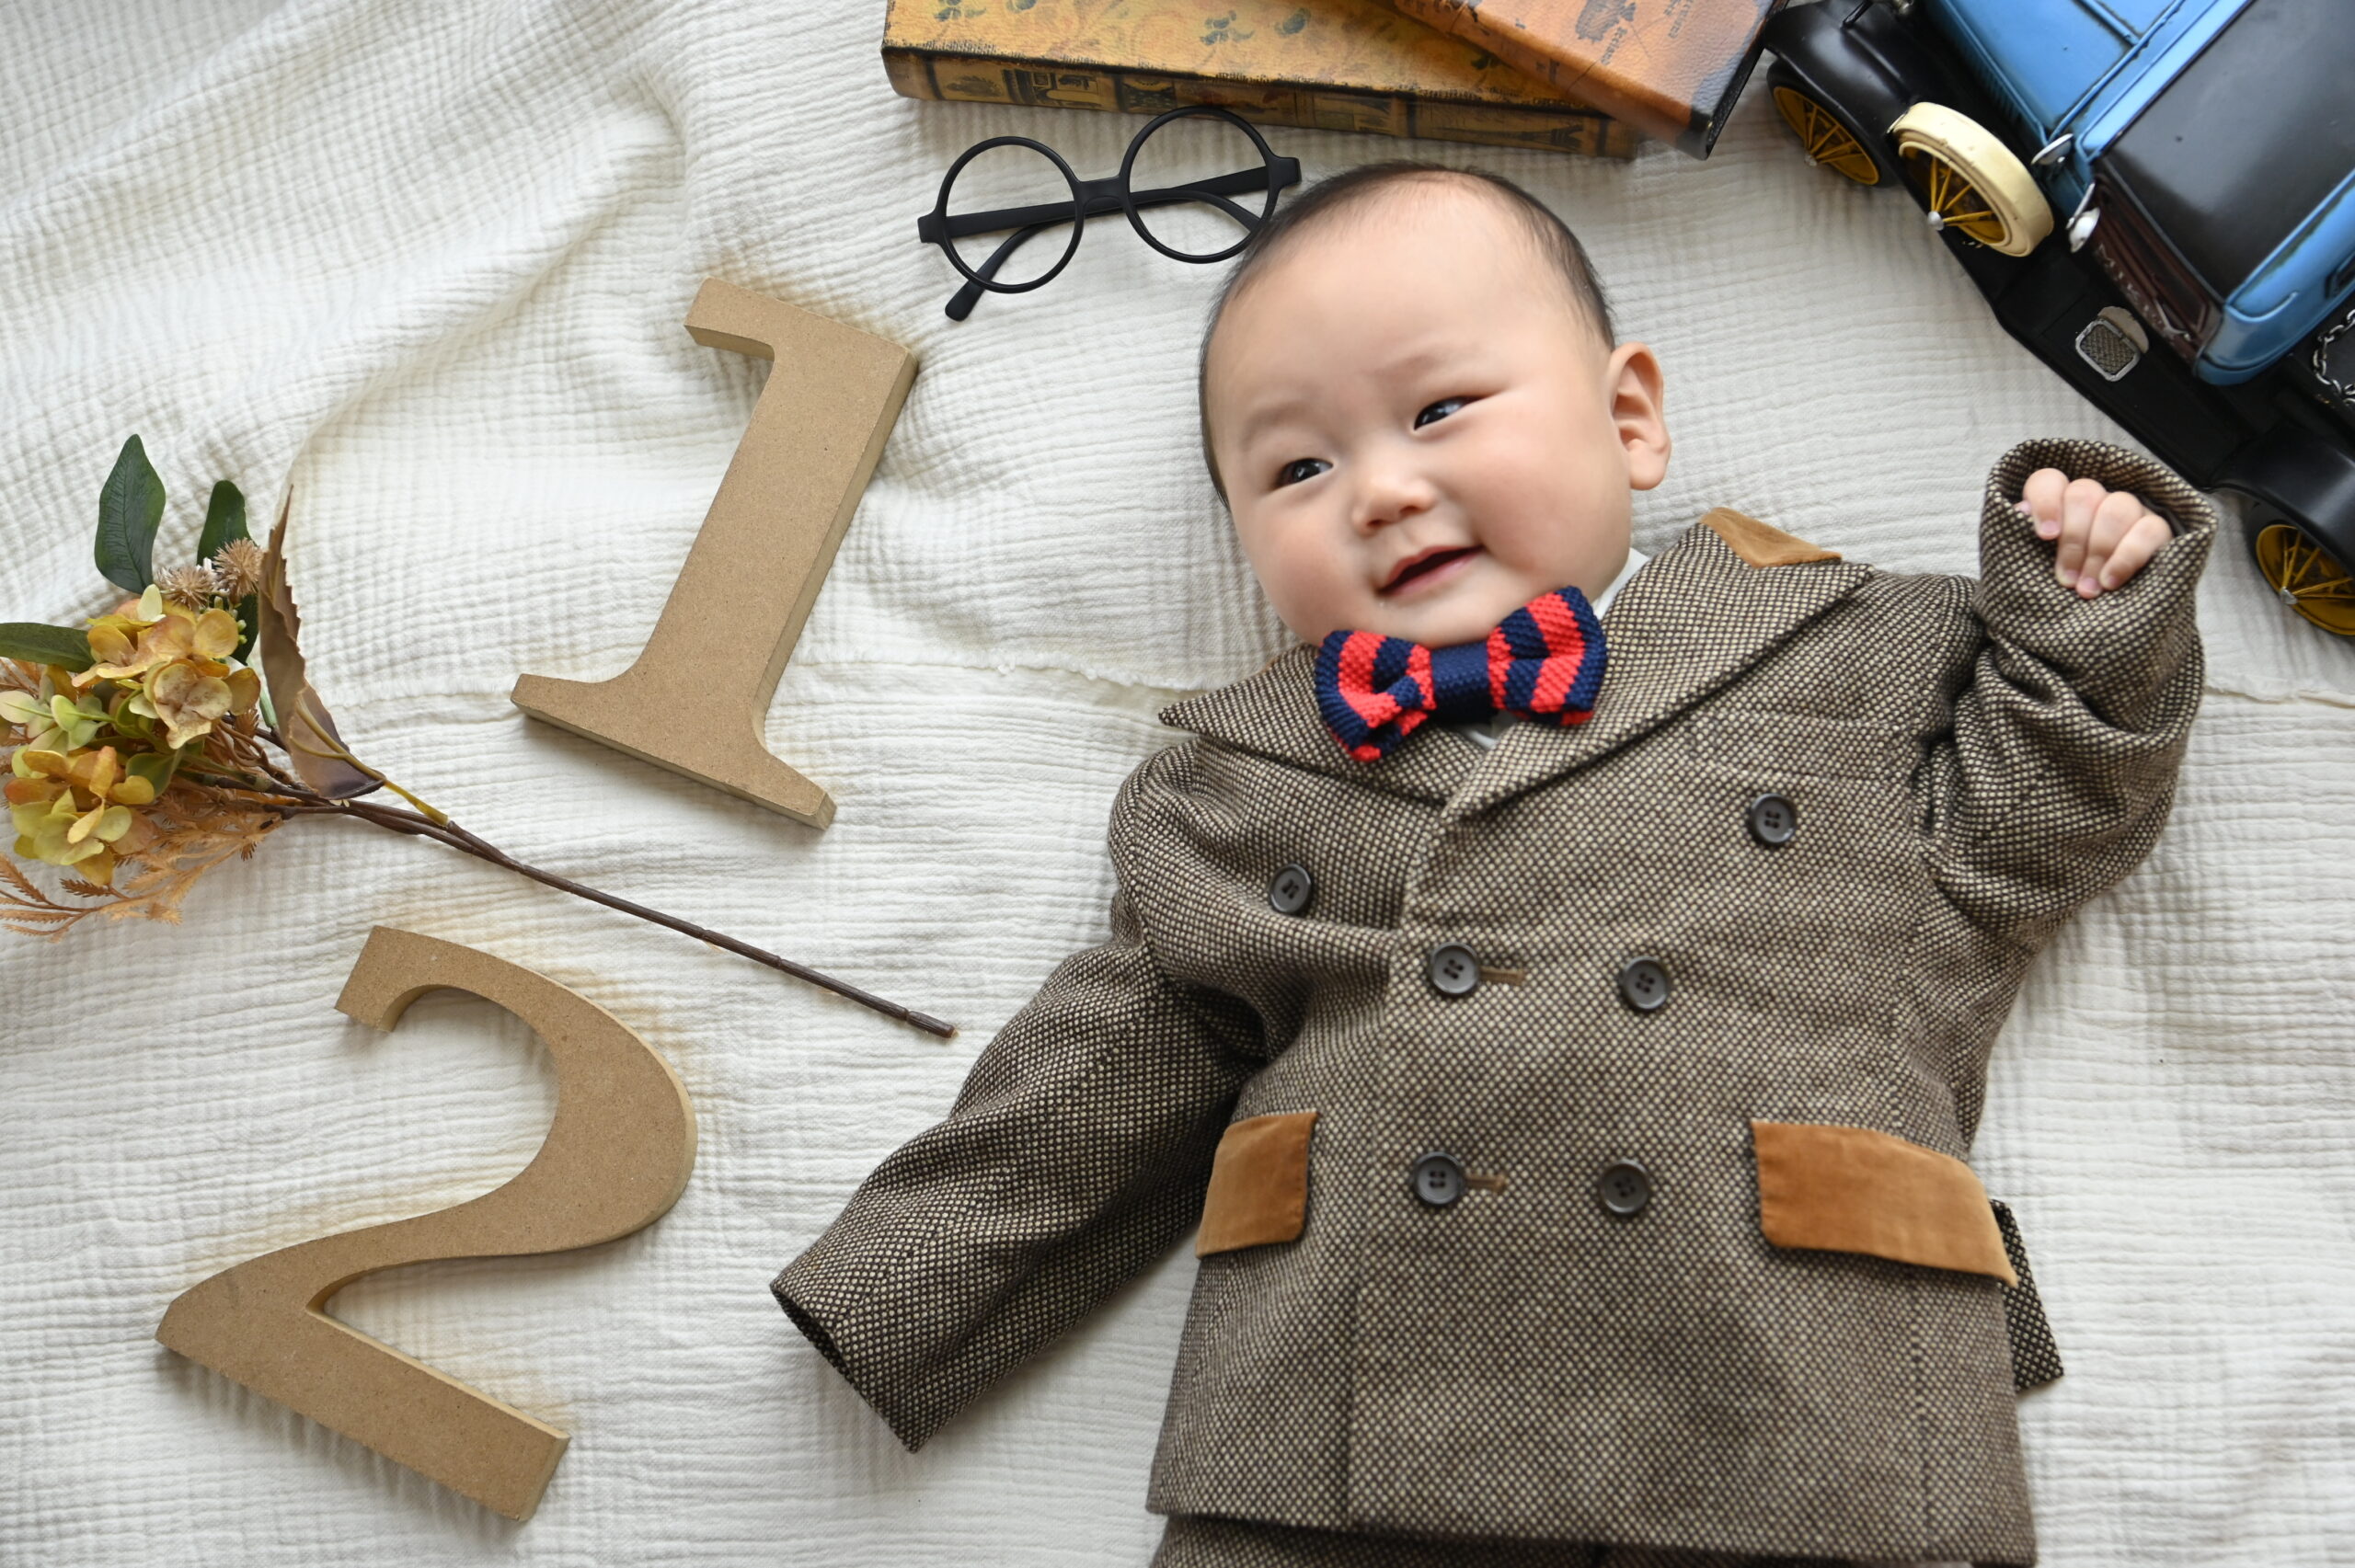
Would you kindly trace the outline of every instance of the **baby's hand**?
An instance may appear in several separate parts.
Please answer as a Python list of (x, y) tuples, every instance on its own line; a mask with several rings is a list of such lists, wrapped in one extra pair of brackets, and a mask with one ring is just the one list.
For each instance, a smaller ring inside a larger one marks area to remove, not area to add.
[(2068, 479), (2061, 471), (2049, 467), (2036, 470), (2026, 482), (2017, 509), (2032, 520), (2039, 538), (2059, 540), (2054, 567), (2056, 579), (2087, 600), (2127, 582), (2173, 535), (2166, 519), (2147, 509), (2136, 495), (2108, 489), (2091, 478)]

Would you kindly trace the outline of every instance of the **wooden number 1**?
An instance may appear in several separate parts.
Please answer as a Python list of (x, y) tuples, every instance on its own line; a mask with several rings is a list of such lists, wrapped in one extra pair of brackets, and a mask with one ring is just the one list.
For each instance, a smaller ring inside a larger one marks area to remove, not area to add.
[(771, 754), (762, 740), (766, 713), (780, 676), (913, 383), (915, 361), (900, 346), (712, 278), (702, 285), (686, 319), (695, 342), (775, 361), (748, 426), (661, 615), (637, 661), (618, 677), (594, 683), (522, 674), (511, 697), (524, 712), (821, 829), (831, 821), (834, 803), (822, 788)]
[(382, 926), (373, 931), (336, 1006), (373, 1027), (392, 1030), (409, 1003), (426, 990), (443, 986), (477, 994), (517, 1014), (545, 1040), (557, 1071), (557, 1110), (541, 1150), (523, 1172), (493, 1192), (442, 1211), (303, 1242), (241, 1263), (194, 1286), (172, 1302), (155, 1333), (160, 1343), (513, 1519), (531, 1516), (569, 1442), (569, 1436), (325, 1315), (323, 1307), (344, 1285), (380, 1270), (427, 1260), (544, 1253), (581, 1248), (633, 1233), (663, 1215), (684, 1190), (697, 1142), (692, 1104), (667, 1063), (626, 1025), (565, 986), (473, 948)]

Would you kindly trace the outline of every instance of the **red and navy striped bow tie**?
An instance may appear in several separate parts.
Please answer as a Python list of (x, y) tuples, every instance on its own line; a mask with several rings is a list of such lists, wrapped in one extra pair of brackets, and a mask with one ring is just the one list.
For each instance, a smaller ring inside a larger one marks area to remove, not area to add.
[(1527, 718), (1568, 726), (1586, 721), (1602, 683), (1605, 659), (1603, 630), (1582, 591), (1571, 585), (1541, 596), (1506, 617), (1485, 639), (1432, 648), (1411, 640), (1366, 631), (1335, 630), (1323, 640), (1315, 664), (1315, 687), (1320, 712), (1340, 745), (1360, 761), (1378, 761), (1430, 716), (1451, 723), (1473, 722), (1507, 709)]

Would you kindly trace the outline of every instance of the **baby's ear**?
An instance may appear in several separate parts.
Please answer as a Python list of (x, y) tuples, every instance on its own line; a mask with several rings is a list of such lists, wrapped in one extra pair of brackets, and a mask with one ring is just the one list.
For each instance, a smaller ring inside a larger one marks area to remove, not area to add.
[(1626, 458), (1630, 489), (1646, 490), (1657, 486), (1665, 477), (1671, 444), (1664, 416), (1663, 375), (1659, 361), (1648, 346), (1638, 341), (1618, 344), (1606, 362), (1604, 384), (1612, 418)]

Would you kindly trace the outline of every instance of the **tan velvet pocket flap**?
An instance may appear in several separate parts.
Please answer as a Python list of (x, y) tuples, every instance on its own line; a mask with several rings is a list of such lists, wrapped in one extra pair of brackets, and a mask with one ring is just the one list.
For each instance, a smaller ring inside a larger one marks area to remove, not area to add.
[(1914, 1264), (1981, 1274), (2016, 1283), (1989, 1198), (1970, 1168), (1960, 1160), (1892, 1135), (1852, 1126), (1752, 1122), (1762, 1226), (1767, 1240), (1777, 1246), (1858, 1253)]
[(1317, 1111), (1262, 1115), (1230, 1124), (1215, 1151), (1194, 1253), (1199, 1256), (1244, 1247), (1298, 1239), (1304, 1226), (1309, 1141)]

